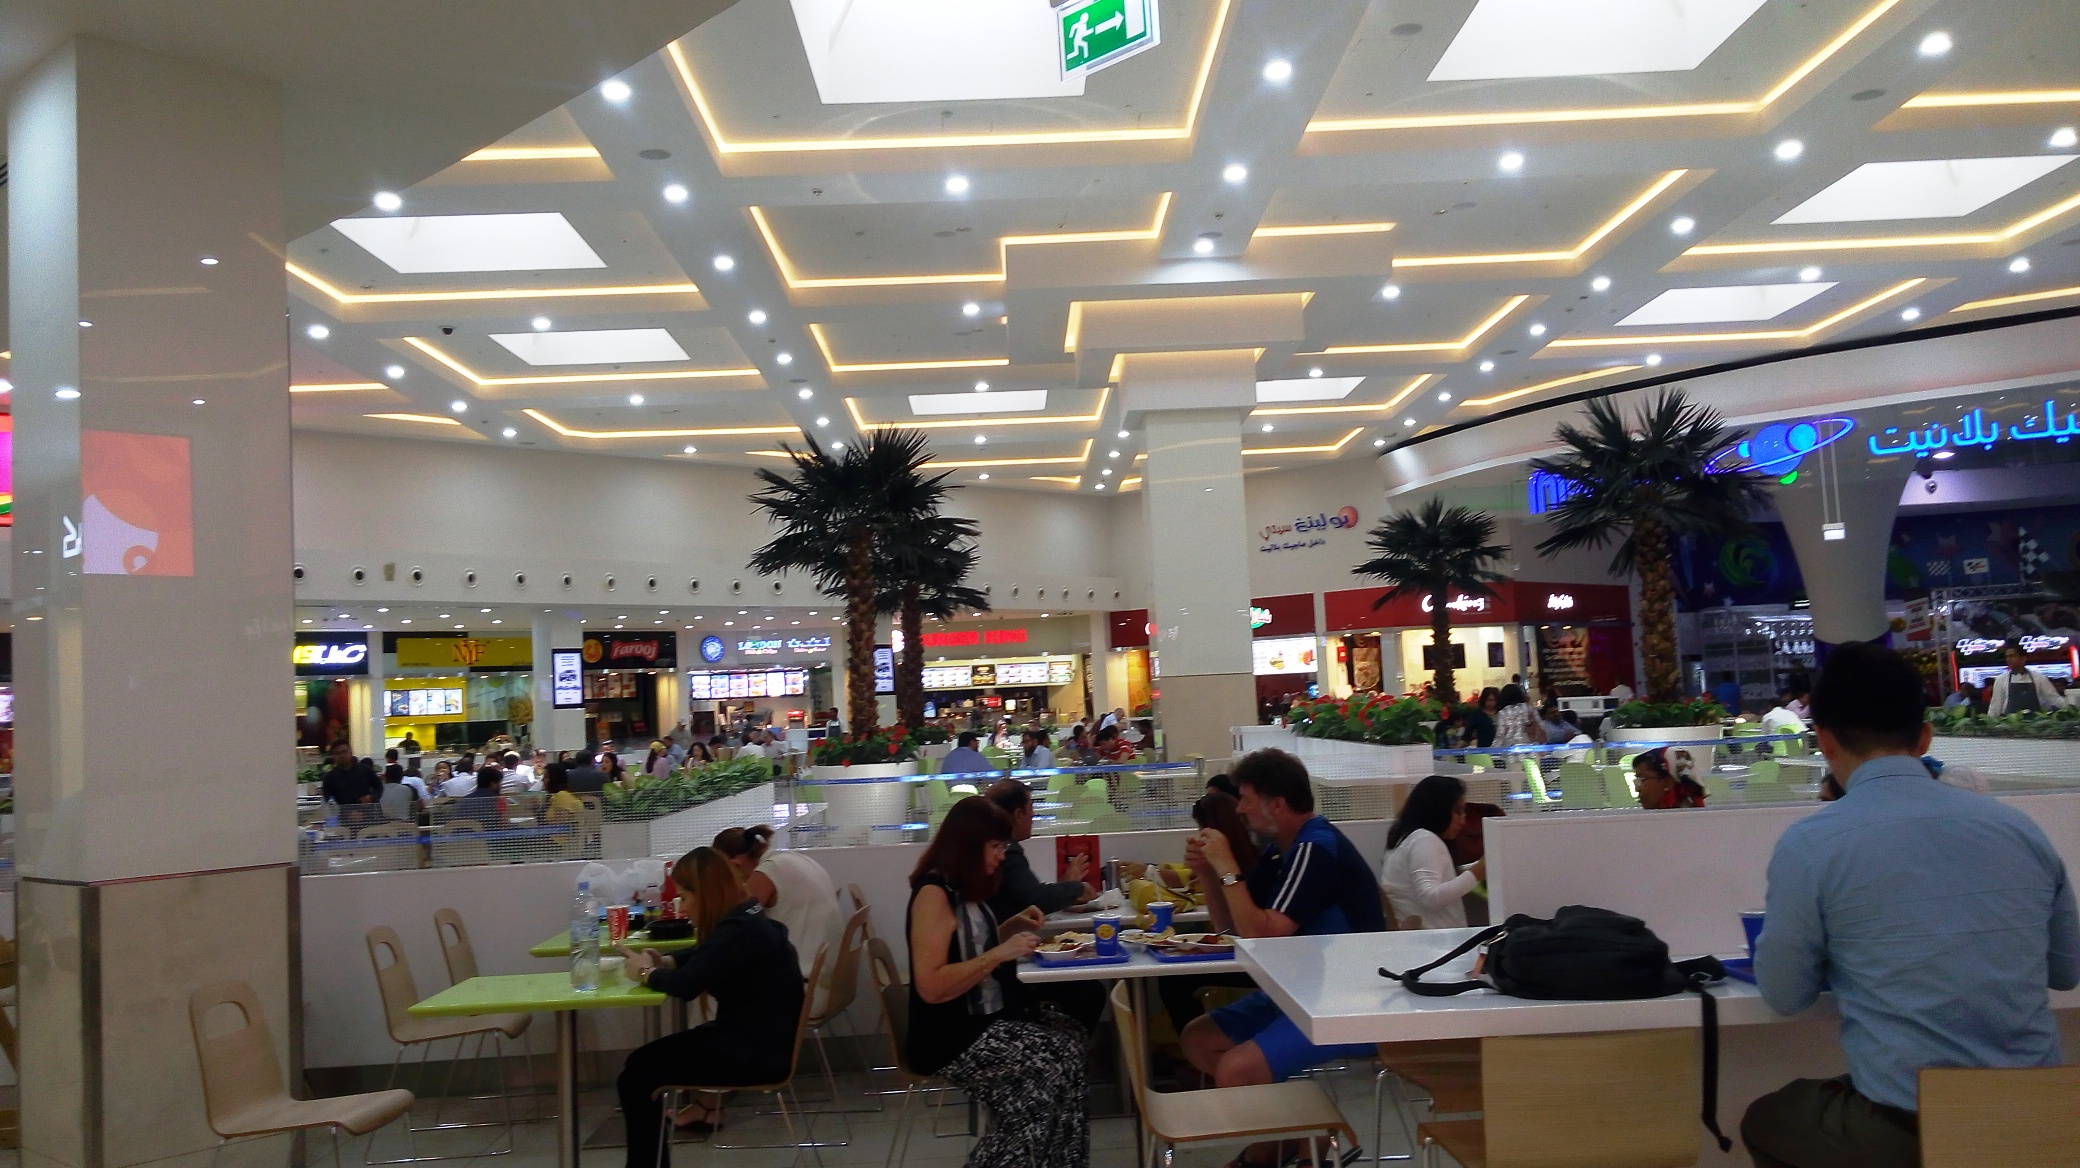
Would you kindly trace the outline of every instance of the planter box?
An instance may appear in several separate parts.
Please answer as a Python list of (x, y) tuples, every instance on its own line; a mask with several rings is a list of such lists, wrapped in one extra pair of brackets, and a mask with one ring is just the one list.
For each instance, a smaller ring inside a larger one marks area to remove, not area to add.
[(741, 792), (648, 821), (608, 822), (602, 825), (602, 859), (620, 859), (656, 856), (675, 858), (695, 847), (711, 843), (715, 835), (727, 827), (757, 824), (775, 825), (775, 786), (770, 782)]
[(801, 782), (819, 787), (821, 801), (826, 805), (825, 823), (832, 828), (866, 828), (887, 827), (904, 823), (908, 815), (912, 784), (893, 780), (918, 774), (918, 763), (912, 762), (842, 766), (813, 766)]
[(1293, 740), (1295, 752), (1317, 777), (1347, 779), (1354, 778), (1395, 778), (1420, 779), (1434, 771), (1433, 748), (1428, 744), (1382, 745), (1369, 743), (1295, 736)]
[(2065, 783), (2080, 779), (2080, 740), (2033, 739), (2023, 738), (1940, 736), (1932, 739), (1929, 754), (1946, 762), (1972, 766), (1991, 775), (2039, 778)]
[(1606, 728), (1604, 734), (1606, 742), (1617, 744), (1640, 742), (1678, 742), (1682, 743), (1718, 741), (1724, 737), (1724, 726), (1715, 724), (1706, 726)]
[(1234, 757), (1240, 757), (1258, 749), (1275, 748), (1297, 753), (1297, 736), (1287, 727), (1277, 726), (1253, 725), (1232, 727)]

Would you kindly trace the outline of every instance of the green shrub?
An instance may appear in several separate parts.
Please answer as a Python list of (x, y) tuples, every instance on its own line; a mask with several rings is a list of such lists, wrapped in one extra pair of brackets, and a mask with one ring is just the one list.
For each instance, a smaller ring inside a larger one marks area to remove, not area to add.
[(1727, 714), (1717, 700), (1708, 696), (1671, 702), (1655, 702), (1642, 699), (1624, 703), (1610, 713), (1607, 724), (1616, 728), (1673, 728), (1717, 725)]
[(1387, 745), (1429, 744), (1432, 738), (1425, 724), (1439, 720), (1441, 710), (1435, 702), (1373, 694), (1355, 695), (1348, 699), (1325, 698), (1293, 704), (1288, 714), (1288, 725), (1300, 736)]

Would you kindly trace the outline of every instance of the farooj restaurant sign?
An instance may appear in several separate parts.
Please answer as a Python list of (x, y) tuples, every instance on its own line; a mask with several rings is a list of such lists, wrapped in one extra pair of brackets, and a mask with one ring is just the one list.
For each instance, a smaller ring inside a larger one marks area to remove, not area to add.
[(599, 633), (587, 637), (582, 648), (585, 669), (592, 670), (670, 668), (676, 666), (676, 635), (669, 633), (655, 634)]

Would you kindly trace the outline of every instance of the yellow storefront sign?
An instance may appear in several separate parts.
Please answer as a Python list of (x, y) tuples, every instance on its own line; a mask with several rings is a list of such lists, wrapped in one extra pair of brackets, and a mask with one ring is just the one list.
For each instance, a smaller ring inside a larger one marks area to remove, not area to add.
[(530, 669), (532, 661), (532, 638), (526, 637), (464, 638), (460, 637), (399, 637), (396, 642), (396, 665), (401, 668), (495, 668)]

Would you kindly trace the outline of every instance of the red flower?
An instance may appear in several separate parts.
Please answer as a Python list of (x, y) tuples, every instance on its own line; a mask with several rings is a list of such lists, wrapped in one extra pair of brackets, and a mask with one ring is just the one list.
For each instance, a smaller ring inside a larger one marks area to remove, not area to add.
[(890, 742), (888, 746), (888, 753), (891, 755), (898, 753), (899, 748), (899, 744), (895, 742)]

